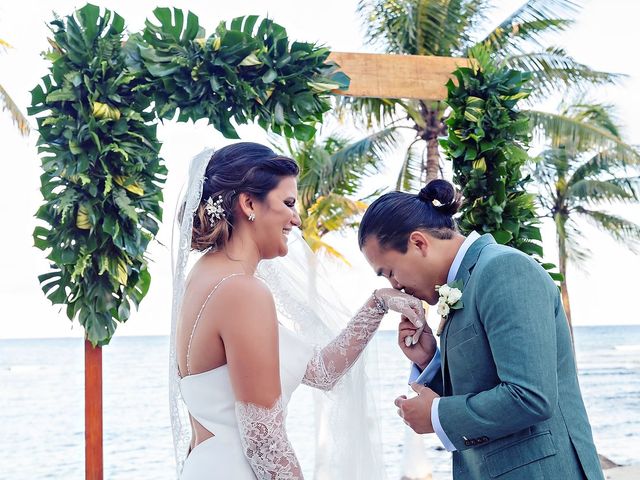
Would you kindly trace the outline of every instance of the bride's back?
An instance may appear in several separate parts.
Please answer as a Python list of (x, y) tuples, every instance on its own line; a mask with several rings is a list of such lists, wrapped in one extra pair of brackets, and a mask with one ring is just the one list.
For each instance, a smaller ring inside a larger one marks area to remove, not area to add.
[(187, 280), (182, 304), (178, 320), (176, 349), (180, 373), (182, 377), (214, 369), (226, 364), (226, 357), (223, 343), (220, 334), (221, 323), (233, 313), (228, 310), (228, 303), (225, 298), (227, 293), (224, 284), (238, 274), (238, 266), (218, 258), (214, 255), (208, 254), (200, 258), (191, 271)]

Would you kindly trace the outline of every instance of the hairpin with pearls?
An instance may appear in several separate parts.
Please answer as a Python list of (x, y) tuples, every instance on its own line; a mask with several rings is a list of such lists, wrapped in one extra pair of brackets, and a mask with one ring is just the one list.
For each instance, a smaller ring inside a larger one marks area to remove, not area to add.
[(205, 211), (209, 217), (210, 223), (213, 226), (220, 220), (226, 216), (223, 207), (222, 208), (223, 199), (221, 195), (218, 195), (217, 199), (214, 201), (210, 195), (208, 198), (205, 205)]

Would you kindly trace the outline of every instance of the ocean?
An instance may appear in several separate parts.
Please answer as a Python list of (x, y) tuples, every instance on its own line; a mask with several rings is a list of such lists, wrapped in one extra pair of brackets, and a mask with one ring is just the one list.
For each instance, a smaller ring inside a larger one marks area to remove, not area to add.
[[(0, 340), (0, 479), (84, 479), (84, 369), (83, 342), (78, 339), (53, 339)], [(154, 480), (174, 478), (173, 454), (167, 400), (167, 337), (116, 337), (103, 351), (104, 443), (105, 480)], [(580, 383), (599, 452), (620, 464), (640, 463), (640, 326), (575, 327), (576, 346)], [(377, 334), (375, 350), (379, 367), (379, 410), (384, 451), (384, 460), (389, 480), (400, 479), (406, 430), (393, 405), (393, 399), (407, 390), (408, 364), (395, 344), (395, 332), (383, 331)], [(313, 461), (313, 444), (308, 434), (312, 415), (303, 405), (311, 405), (309, 389), (302, 386), (296, 393), (303, 401), (289, 411), (290, 437), (309, 479)], [(423, 457), (432, 467), (434, 480), (450, 479), (450, 456), (433, 436), (422, 436)]]

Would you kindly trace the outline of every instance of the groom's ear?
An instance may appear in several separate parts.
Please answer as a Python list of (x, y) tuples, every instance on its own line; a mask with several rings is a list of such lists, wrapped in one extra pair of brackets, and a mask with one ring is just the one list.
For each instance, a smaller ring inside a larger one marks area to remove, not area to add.
[(415, 248), (419, 251), (422, 256), (426, 256), (429, 248), (429, 240), (426, 235), (421, 231), (417, 230), (412, 232), (409, 236), (409, 247)]

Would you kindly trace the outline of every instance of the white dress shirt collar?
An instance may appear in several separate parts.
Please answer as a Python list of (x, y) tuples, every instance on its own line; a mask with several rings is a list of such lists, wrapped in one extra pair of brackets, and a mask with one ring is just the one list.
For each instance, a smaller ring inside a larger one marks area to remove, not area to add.
[(474, 231), (468, 235), (463, 243), (460, 247), (452, 263), (448, 273), (447, 279), (447, 283), (450, 283), (454, 281), (457, 275), (459, 268), (466, 253), (472, 244), (479, 238), (480, 238), (480, 234)]

